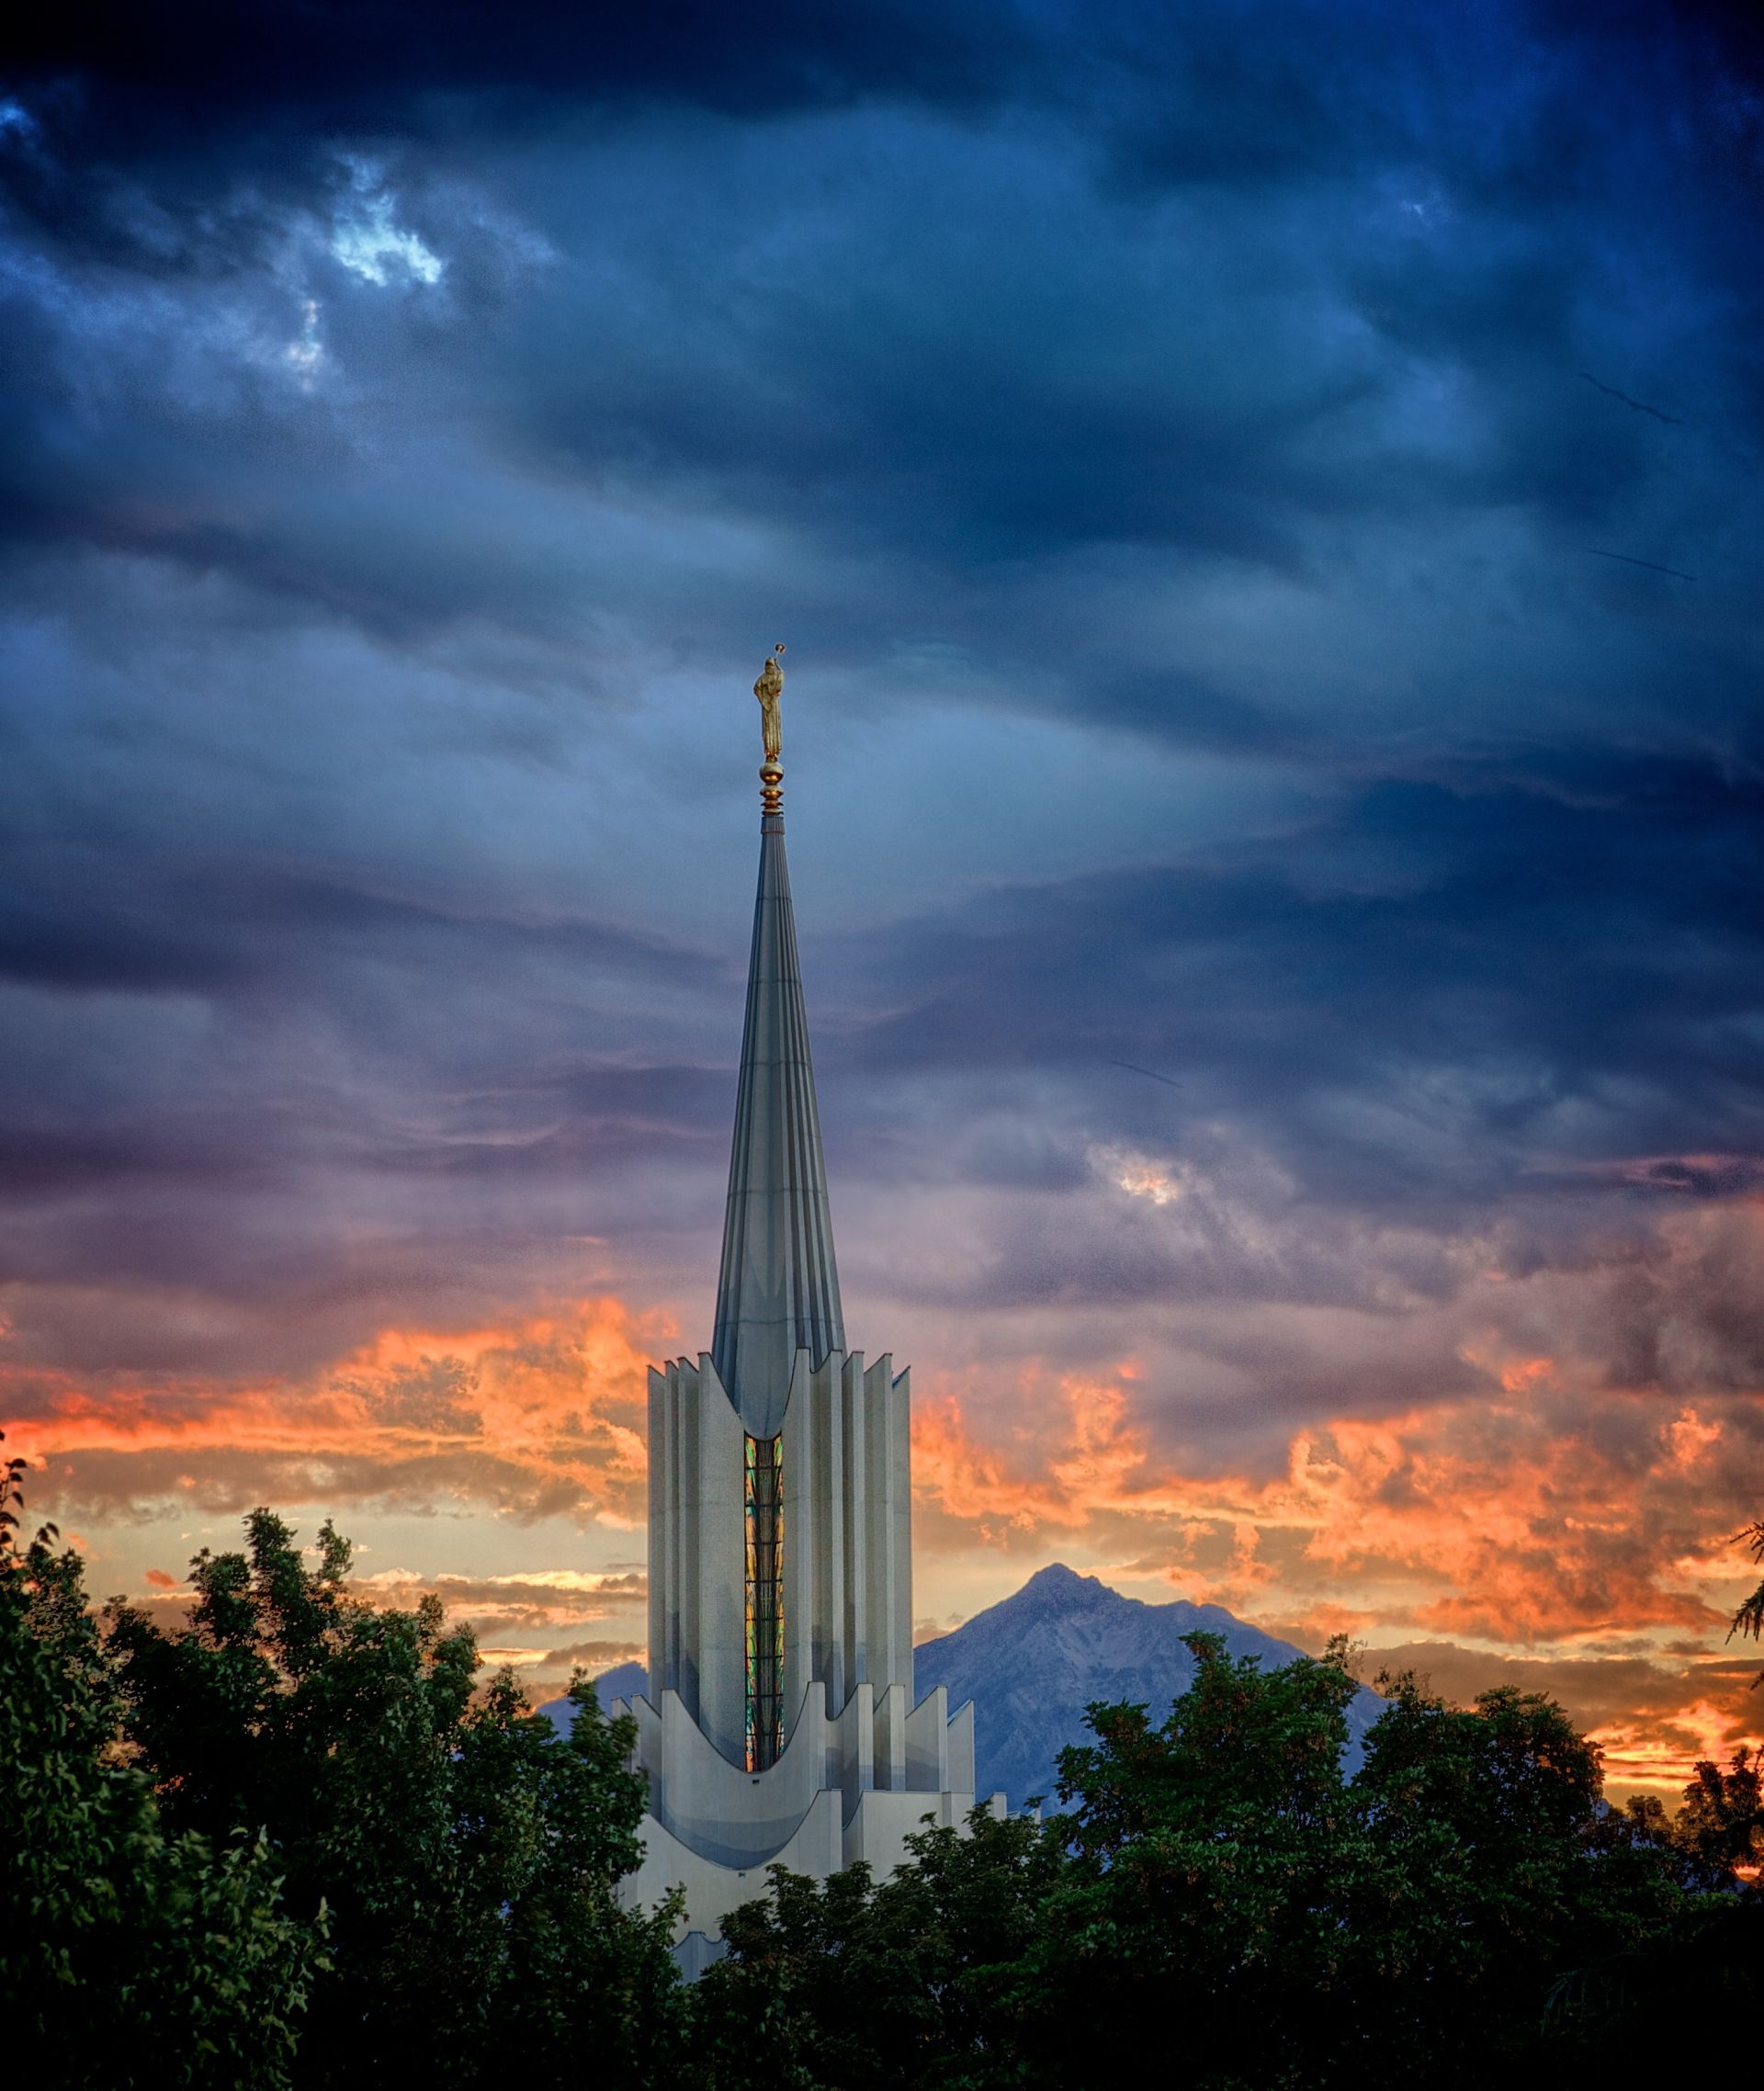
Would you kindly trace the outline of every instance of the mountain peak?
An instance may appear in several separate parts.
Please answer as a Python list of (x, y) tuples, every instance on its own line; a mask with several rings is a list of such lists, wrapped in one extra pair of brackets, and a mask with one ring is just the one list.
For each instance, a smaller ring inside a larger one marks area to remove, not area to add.
[[(1140, 1604), (1139, 1600), (1126, 1597), (1094, 1576), (1082, 1574), (1059, 1562), (1038, 1569), (1017, 1591), (989, 1610), (995, 1611), (1007, 1608), (1024, 1608), (1064, 1614)], [(975, 1617), (987, 1618), (990, 1613), (981, 1613)]]
[[(1236, 1618), (1221, 1607), (1176, 1599), (1158, 1603), (1126, 1596), (1098, 1578), (1056, 1562), (1039, 1570), (1015, 1593), (914, 1651), (917, 1690), (945, 1685), (953, 1707), (970, 1698), (975, 1701), (977, 1763), (981, 1791), (1003, 1789), (1016, 1804), (1034, 1792), (1053, 1796), (1059, 1749), (1088, 1739), (1084, 1709), (1097, 1701), (1147, 1704), (1154, 1724), (1166, 1718), (1171, 1701), (1192, 1682), (1197, 1665), (1183, 1637), (1201, 1630), (1220, 1635), (1228, 1656), (1255, 1656), (1266, 1669), (1283, 1667), (1302, 1651)], [(1350, 1733), (1357, 1737), (1379, 1703), (1363, 1687), (1349, 1714)]]

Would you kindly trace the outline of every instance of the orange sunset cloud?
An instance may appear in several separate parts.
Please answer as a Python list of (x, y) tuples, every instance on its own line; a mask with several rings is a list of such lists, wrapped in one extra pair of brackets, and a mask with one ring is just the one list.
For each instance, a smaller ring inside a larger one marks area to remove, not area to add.
[(630, 1530), (643, 1518), (645, 1367), (672, 1333), (666, 1317), (633, 1316), (616, 1298), (601, 1297), (555, 1306), (508, 1328), (441, 1332), (388, 1328), (311, 1382), (244, 1385), (87, 1380), (34, 1370), (0, 1380), (0, 1400), (11, 1404), (13, 1446), (42, 1469), (56, 1498), (140, 1515), (186, 1498), (225, 1510), (266, 1498), (353, 1502), (478, 1499), (530, 1518), (561, 1510)]
[(1559, 1386), (1546, 1358), (1503, 1368), (1498, 1398), (1441, 1404), (1382, 1418), (1350, 1417), (1293, 1431), (1283, 1470), (1271, 1476), (1190, 1473), (1158, 1452), (1156, 1436), (1136, 1407), (1137, 1370), (1129, 1364), (1109, 1379), (1022, 1371), (1015, 1414), (1036, 1421), (981, 1432), (955, 1393), (922, 1403), (915, 1435), (916, 1479), (927, 1539), (944, 1551), (967, 1542), (1043, 1559), (1076, 1548), (1097, 1573), (1125, 1587), (1216, 1602), (1313, 1647), (1336, 1632), (1371, 1645), (1368, 1665), (1419, 1666), (1464, 1697), (1506, 1678), (1517, 1656), (1530, 1689), (1551, 1690), (1595, 1728), (1616, 1788), (1680, 1786), (1698, 1756), (1724, 1750), (1757, 1730), (1751, 1666), (1724, 1649), (1726, 1622), (1743, 1578), (1729, 1537), (1753, 1509), (1751, 1450), (1759, 1422), (1757, 1397), (1730, 1396), (1687, 1403)]
[[(1699, 1756), (1747, 1734), (1749, 1669), (1722, 1650), (1738, 1572), (1726, 1539), (1755, 1510), (1746, 1483), (1758, 1404), (1747, 1394), (1688, 1400), (1589, 1388), (1544, 1355), (1490, 1353), (1474, 1360), (1492, 1395), (1295, 1427), (1278, 1471), (1197, 1472), (1161, 1448), (1142, 1366), (1129, 1357), (1106, 1373), (1060, 1373), (1030, 1358), (1014, 1368), (1014, 1400), (981, 1402), (967, 1376), (924, 1374), (913, 1425), (922, 1604), (985, 1559), (1012, 1562), (1012, 1578), (1062, 1554), (1139, 1594), (1214, 1601), (1310, 1646), (1340, 1631), (1372, 1645), (1368, 1664), (1415, 1660), (1465, 1696), (1520, 1661), (1592, 1725), (1619, 1783), (1671, 1787)], [(254, 1503), (322, 1507), (369, 1541), (386, 1517), (472, 1506), (545, 1534), (541, 1560), (476, 1565), (425, 1548), (421, 1566), (360, 1563), (363, 1590), (399, 1605), (431, 1588), (477, 1630), (490, 1659), (511, 1661), (538, 1682), (641, 1656), (645, 1583), (638, 1567), (645, 1487), (645, 1368), (674, 1341), (675, 1323), (603, 1294), (469, 1330), (388, 1328), (310, 1380), (279, 1384), (83, 1382), (74, 1375), (14, 1374), (12, 1441), (37, 1467), (33, 1496), (50, 1511), (154, 1529), (169, 1517), (234, 1516)], [(175, 1611), (183, 1586), (161, 1560), (141, 1573), (146, 1602)], [(582, 1566), (580, 1559), (594, 1531), (626, 1549), (626, 1566)], [(1597, 1673), (1601, 1660), (1623, 1674), (1617, 1704)]]

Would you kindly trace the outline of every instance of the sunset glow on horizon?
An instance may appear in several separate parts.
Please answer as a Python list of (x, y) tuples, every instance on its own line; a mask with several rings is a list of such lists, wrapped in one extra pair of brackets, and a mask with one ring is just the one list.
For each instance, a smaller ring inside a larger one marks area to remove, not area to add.
[[(1723, 1757), (1756, 1734), (1755, 1663), (1723, 1640), (1737, 1584), (1730, 1526), (1745, 1507), (1725, 1474), (1743, 1463), (1744, 1424), (1717, 1403), (1675, 1407), (1648, 1393), (1588, 1396), (1622, 1447), (1600, 1458), (1545, 1359), (1498, 1371), (1498, 1396), (1374, 1418), (1341, 1417), (1295, 1431), (1279, 1471), (1201, 1469), (1160, 1452), (1138, 1415), (1146, 1368), (1129, 1358), (1106, 1378), (1060, 1373), (1023, 1359), (1006, 1403), (918, 1367), (914, 1448), (921, 1637), (949, 1629), (1056, 1559), (1144, 1600), (1214, 1603), (1311, 1649), (1346, 1634), (1364, 1677), (1413, 1667), (1455, 1698), (1506, 1681), (1551, 1691), (1578, 1714), (1604, 1750), (1612, 1791), (1679, 1791), (1699, 1758)], [(175, 1616), (187, 1601), (188, 1554), (238, 1544), (240, 1512), (262, 1499), (312, 1534), (327, 1515), (357, 1544), (355, 1586), (376, 1602), (407, 1606), (430, 1590), (479, 1634), (484, 1663), (514, 1665), (535, 1697), (556, 1695), (579, 1666), (594, 1672), (644, 1656), (644, 1373), (674, 1350), (683, 1315), (632, 1311), (607, 1295), (561, 1302), (505, 1328), (387, 1328), (301, 1385), (13, 1384), (10, 1448), (33, 1461), (32, 1494), (74, 1520), (94, 1588)]]

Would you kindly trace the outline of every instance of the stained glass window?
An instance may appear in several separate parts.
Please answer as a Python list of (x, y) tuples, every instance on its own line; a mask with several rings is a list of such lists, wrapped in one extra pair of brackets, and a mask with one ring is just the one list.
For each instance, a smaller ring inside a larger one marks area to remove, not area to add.
[(782, 1581), (784, 1501), (781, 1437), (760, 1440), (745, 1438), (745, 1633), (747, 1769), (761, 1771), (776, 1761), (783, 1744), (784, 1609)]

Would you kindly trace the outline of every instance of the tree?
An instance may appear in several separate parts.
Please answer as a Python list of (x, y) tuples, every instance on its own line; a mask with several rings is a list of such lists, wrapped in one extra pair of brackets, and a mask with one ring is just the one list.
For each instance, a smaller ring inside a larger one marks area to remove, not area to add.
[(1052, 2077), (1072, 2085), (1114, 2078), (1163, 2027), (1182, 2029), (1170, 2062), (1179, 2080), (1214, 2088), (1358, 2083), (1482, 2086), (1520, 2063), (1546, 2060), (1568, 2082), (1591, 2066), (1609, 2083), (1616, 2062), (1599, 2022), (1551, 2005), (1568, 1978), (1658, 1958), (1701, 1909), (1656, 1814), (1605, 1806), (1600, 1754), (1547, 1698), (1500, 1689), (1453, 1708), (1408, 1675), (1379, 1679), (1389, 1702), (1368, 1734), (1363, 1768), (1351, 1782), (1340, 1772), (1351, 1679), (1343, 1648), (1268, 1675), (1196, 1635), (1196, 1678), (1158, 1731), (1136, 1708), (1092, 1709), (1097, 1742), (1061, 1761), (1078, 1864), (1052, 1897), (1024, 1982), (1026, 2004), (1046, 2001), (1046, 2053), (1062, 2027), (1081, 2030)]
[(1061, 1755), (1058, 1816), (924, 1829), (887, 1881), (860, 1866), (819, 1883), (772, 1867), (768, 1893), (727, 1920), (728, 1956), (685, 1997), (666, 1949), (673, 1911), (645, 1917), (619, 1908), (616, 1883), (636, 1864), (644, 1787), (628, 1767), (630, 1724), (607, 1721), (581, 1677), (568, 1739), (531, 1712), (509, 1671), (475, 1690), (476, 1645), (427, 1599), (413, 1612), (379, 1610), (350, 1593), (348, 1544), (327, 1524), (310, 1563), (281, 1520), (254, 1511), (243, 1552), (198, 1556), (189, 1623), (169, 1631), (119, 1599), (99, 1633), (72, 1552), (16, 1545), (17, 1462), (0, 1529), (0, 1830), (8, 1864), (0, 1915), (0, 2040), (16, 2072), (72, 2086), (323, 2087), (576, 2084), (586, 2062), (610, 2085), (788, 2091), (1102, 2091), (1153, 2059), (1189, 2091), (1283, 2091), (1365, 2083), (1458, 2091), (1542, 2063), (1561, 2087), (1635, 2083), (1667, 2024), (1679, 2066), (1711, 2075), (1732, 2063), (1764, 1985), (1764, 1895), (1747, 1884), (1764, 1842), (1758, 1760), (1700, 1765), (1676, 1824), (1655, 1803), (1605, 1804), (1600, 1753), (1547, 1698), (1501, 1689), (1451, 1707), (1410, 1674), (1378, 1679), (1387, 1698), (1353, 1780), (1341, 1768), (1354, 1681), (1343, 1645), (1269, 1672), (1194, 1634), (1195, 1676), (1159, 1725), (1138, 1705), (1090, 1707), (1091, 1742)]
[(1758, 1767), (1751, 1751), (1741, 1747), (1725, 1773), (1710, 1762), (1699, 1763), (1675, 1822), (1654, 1802), (1632, 1802), (1600, 1825), (1607, 1839), (1650, 1845), (1671, 1859), (1683, 1889), (1671, 1920), (1562, 1975), (1551, 1992), (1547, 2017), (1578, 2063), (1585, 2081), (1601, 2086), (1658, 2083), (1662, 2028), (1670, 2026), (1673, 2074), (1713, 2082), (1750, 2070), (1756, 2046), (1753, 2031), (1764, 1996), (1764, 1894), (1747, 1883), (1758, 1829)]
[(1198, 1675), (1162, 1728), (1152, 1728), (1143, 1706), (1091, 1707), (1095, 1743), (1063, 1754), (1059, 1790), (1076, 1809), (1047, 1823), (973, 1815), (967, 1836), (939, 1829), (913, 1840), (911, 1861), (878, 1885), (862, 1870), (816, 1884), (774, 1869), (770, 1895), (728, 1919), (729, 1957), (706, 1975), (695, 1999), (710, 2079), (723, 2091), (761, 2085), (880, 2091), (884, 2085), (1080, 2091), (1143, 2074), (1148, 2057), (1177, 2084), (1284, 2082), (1306, 2049), (1301, 2033), (1340, 1942), (1310, 1917), (1354, 1833), (1340, 1765), (1346, 1702), (1356, 1688), (1338, 1658), (1261, 1676), (1253, 1663), (1231, 1664), (1216, 1636), (1194, 1636)]
[(982, 1808), (972, 1813), (965, 1833), (937, 1825), (908, 1838), (911, 1861), (879, 1884), (863, 1864), (818, 1882), (774, 1866), (767, 1896), (733, 1912), (723, 1926), (729, 1954), (704, 1974), (693, 2001), (694, 2047), (701, 2071), (721, 2091), (795, 2091), (825, 2085), (849, 2091), (957, 2091), (1012, 2081), (1020, 2061), (1019, 2022), (1010, 2001), (1011, 1972), (1027, 1950), (1048, 1892), (1066, 1864), (1057, 1837), (1027, 1817), (995, 1819)]
[(1061, 1753), (1058, 1786), (1074, 1860), (1052, 1894), (1012, 1991), (1038, 2080), (1050, 2085), (1111, 2085), (1157, 2053), (1176, 2083), (1226, 2086), (1323, 2081), (1318, 2066), (1372, 2047), (1376, 2031), (1351, 2016), (1360, 1945), (1345, 1921), (1371, 1864), (1365, 1831), (1341, 1769), (1348, 1704), (1357, 1689), (1340, 1644), (1322, 1660), (1305, 1659), (1264, 1674), (1252, 1657), (1232, 1661), (1216, 1634), (1186, 1637), (1197, 1662), (1193, 1682), (1157, 1727), (1141, 1706), (1091, 1706), (1088, 1717), (1097, 1741)]
[(1418, 2081), (1486, 2083), (1502, 2066), (1537, 2052), (1542, 2034), (1565, 2060), (1584, 2049), (1589, 2029), (1585, 2018), (1549, 2010), (1562, 1981), (1649, 1954), (1670, 1938), (1688, 1907), (1674, 1854), (1647, 1811), (1611, 1812), (1603, 1804), (1601, 1757), (1549, 1699), (1504, 1688), (1481, 1694), (1469, 1709), (1450, 1707), (1408, 1674), (1379, 1679), (1391, 1702), (1372, 1730), (1356, 1790), (1377, 1859), (1358, 1924), (1376, 1926), (1383, 1960), (1374, 1983), (1390, 2059)]
[(475, 2085), (514, 2074), (534, 2086), (577, 2082), (585, 2051), (616, 2081), (645, 2085), (669, 2051), (678, 1985), (667, 1947), (670, 1913), (650, 1918), (619, 1909), (615, 1884), (637, 1864), (645, 1786), (628, 1765), (629, 1724), (608, 1722), (583, 1678), (571, 1683), (578, 1717), (567, 1739), (531, 1711), (507, 1671), (475, 1698), (476, 1643), (465, 1628), (448, 1630), (434, 1597), (411, 1612), (377, 1608), (348, 1593), (349, 1545), (327, 1522), (310, 1567), (283, 1520), (261, 1509), (246, 1519), (246, 1551), (197, 1556), (188, 1626), (170, 1633), (119, 1599), (108, 1609), (107, 1645), (119, 1664), (129, 1728), (169, 1820), (212, 1836), (265, 1834), (280, 1853), (291, 1910), (329, 1913), (331, 1972), (315, 1987), (298, 2073), (301, 2085), (337, 2086), (412, 2077), (434, 2085)]
[(262, 1838), (216, 1845), (198, 1833), (166, 1834), (146, 1779), (119, 1759), (118, 1682), (87, 1607), (78, 1555), (54, 1550), (51, 1526), (22, 1550), (16, 1543), (23, 1462), (9, 1462), (0, 1497), (0, 2042), (11, 2080), (101, 2091), (180, 2086), (278, 2091), (288, 2085), (310, 1981), (322, 1968), (320, 1929), (292, 1921), (278, 1910), (278, 1870)]
[(1696, 1868), (1712, 1887), (1733, 1887), (1744, 1869), (1750, 1875), (1764, 1858), (1764, 1798), (1760, 1794), (1760, 1759), (1747, 1746), (1737, 1746), (1725, 1771), (1710, 1760), (1697, 1762), (1675, 1826), (1676, 1837)]
[[(1727, 1638), (1731, 1640), (1736, 1633), (1748, 1634), (1756, 1641), (1764, 1632), (1764, 1580), (1737, 1608), (1731, 1622)], [(1736, 1543), (1747, 1544), (1755, 1564), (1764, 1563), (1764, 1521), (1755, 1521), (1734, 1537)], [(1764, 1671), (1753, 1684), (1764, 1682)]]

